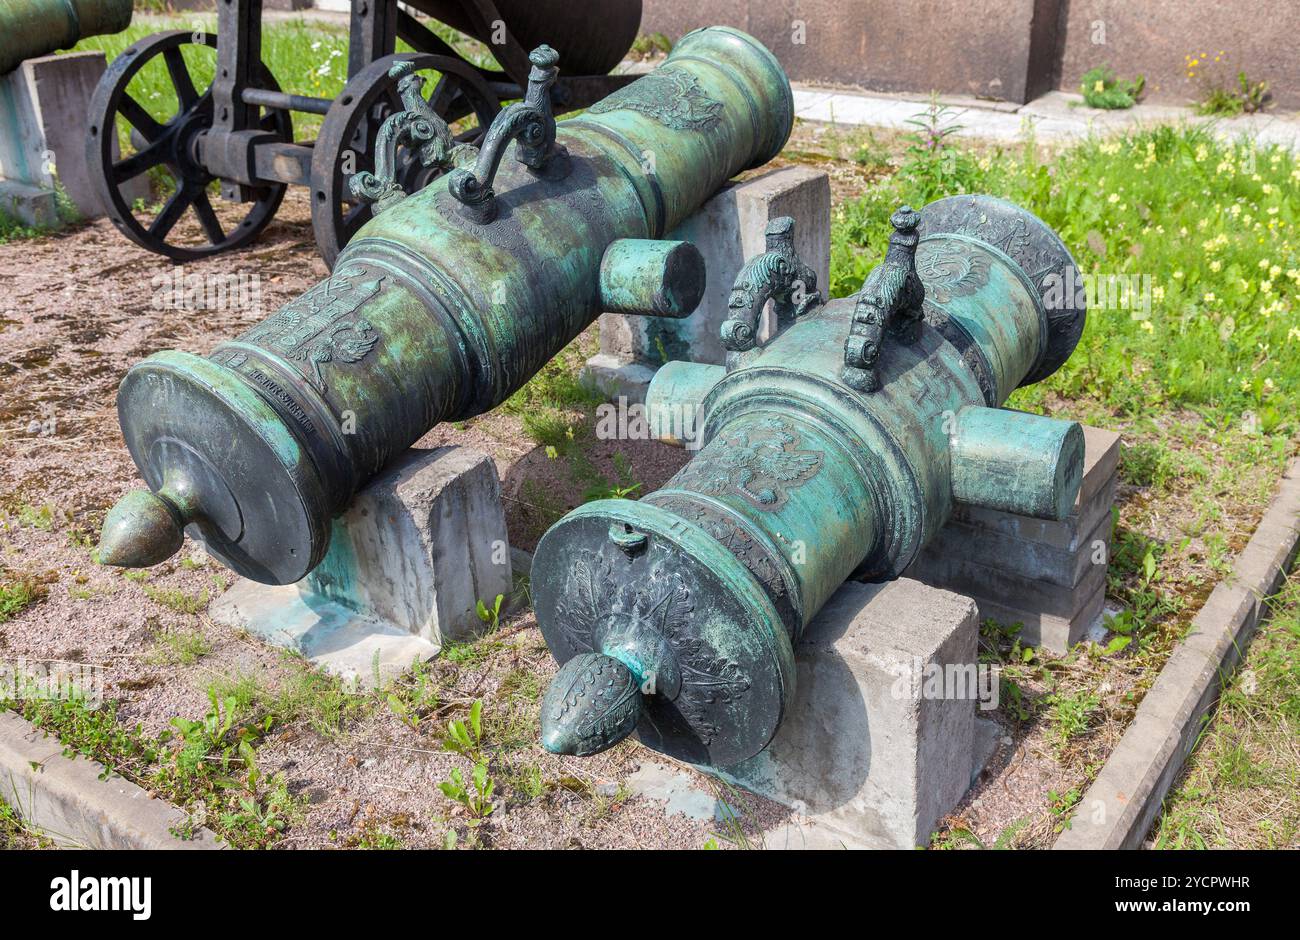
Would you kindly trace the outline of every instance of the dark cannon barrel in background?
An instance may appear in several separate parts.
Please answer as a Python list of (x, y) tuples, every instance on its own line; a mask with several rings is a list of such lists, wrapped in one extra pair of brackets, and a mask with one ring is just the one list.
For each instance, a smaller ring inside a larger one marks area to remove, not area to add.
[(130, 26), (133, 10), (132, 0), (0, 0), (0, 74), (9, 73), (26, 59), (42, 56), (73, 46), (83, 38), (120, 32)]
[[(598, 4), (575, 2), (571, 0), (496, 0), (495, 7), (511, 36), (526, 50), (545, 43), (559, 52), (562, 75), (599, 75), (609, 73), (630, 49), (639, 29), (642, 11), (642, 0), (602, 0)], [(472, 0), (409, 0), (409, 5), (484, 43), (494, 50), (493, 23), (485, 20), (481, 5)]]

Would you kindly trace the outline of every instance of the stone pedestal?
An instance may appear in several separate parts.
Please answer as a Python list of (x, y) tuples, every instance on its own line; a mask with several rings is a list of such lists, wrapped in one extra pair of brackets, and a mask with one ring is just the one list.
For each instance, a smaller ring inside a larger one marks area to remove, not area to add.
[(213, 620), (257, 633), (272, 643), (294, 649), (331, 672), (368, 684), (400, 672), (415, 660), (433, 658), (447, 640), (466, 640), (484, 626), (475, 609), (479, 599), (490, 607), (498, 594), (511, 594), (512, 568), (496, 468), (490, 457), (463, 447), (407, 451), (359, 493), (348, 510), (334, 522), (329, 550), (320, 565), (296, 585), (268, 586), (240, 578), (210, 609)]
[(797, 684), (795, 697), (776, 737), (764, 751), (740, 765), (710, 772), (792, 808), (796, 813), (789, 824), (764, 836), (768, 847), (910, 848), (928, 843), (940, 820), (958, 804), (991, 751), (990, 722), (976, 720), (979, 701), (995, 708), (998, 685), (995, 673), (977, 668), (978, 621), (972, 600), (908, 579), (875, 585), (848, 582), (837, 592), (808, 627), (796, 650)]
[[(86, 163), (89, 102), (98, 81), (107, 67), (103, 52), (89, 51), (28, 59), (16, 70), (0, 77), (0, 210), (30, 225), (53, 226), (59, 221), (55, 197), (56, 180), (78, 213), (86, 218), (103, 214), (90, 185)], [(148, 196), (148, 179), (143, 175), (131, 184), (139, 191), (131, 198)]]
[(1062, 654), (1079, 641), (1103, 611), (1111, 537), (1112, 512), (1118, 479), (1119, 435), (1085, 426), (1085, 461), (1083, 483), (1072, 514), (1060, 523), (981, 508), (959, 505), (950, 520), (907, 571), (908, 576), (932, 585), (968, 595), (978, 603), (980, 616), (1006, 624), (1023, 623), (1020, 641)]
[(679, 360), (720, 364), (726, 360), (720, 339), (721, 324), (728, 314), (727, 301), (736, 277), (746, 259), (765, 251), (765, 226), (772, 219), (786, 215), (795, 219), (796, 247), (799, 257), (817, 273), (819, 287), (824, 291), (829, 280), (830, 187), (827, 173), (805, 167), (791, 167), (775, 170), (746, 181), (727, 185), (666, 238), (691, 241), (705, 257), (708, 281), (704, 298), (692, 316), (682, 319), (604, 314), (600, 319), (600, 351), (583, 369), (583, 380), (613, 400), (625, 396), (629, 403), (643, 403), (646, 390), (655, 370), (666, 361)]

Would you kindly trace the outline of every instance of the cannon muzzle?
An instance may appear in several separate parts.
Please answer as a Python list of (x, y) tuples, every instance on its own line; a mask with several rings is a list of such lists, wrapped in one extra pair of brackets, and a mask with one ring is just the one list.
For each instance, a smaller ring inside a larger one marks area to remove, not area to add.
[[(533, 50), (527, 97), (498, 114), (479, 150), (414, 195), (403, 197), (376, 173), (354, 177), (357, 192), (381, 194), (382, 210), (349, 241), (328, 278), (237, 339), (222, 343), (207, 358), (171, 351), (155, 354), (130, 370), (118, 390), (119, 420), (130, 452), (155, 499), (131, 495), (110, 513), (99, 554), (109, 564), (152, 564), (177, 546), (177, 526), (202, 539), (210, 553), (241, 575), (272, 585), (298, 581), (320, 561), (328, 544), (331, 519), (345, 508), (356, 489), (439, 422), (472, 418), (505, 400), (606, 309), (667, 317), (689, 314), (703, 293), (705, 268), (696, 248), (663, 238), (734, 175), (767, 162), (782, 149), (794, 121), (790, 85), (772, 54), (739, 30), (712, 27), (686, 35), (662, 65), (570, 120), (554, 122), (548, 92), (559, 71), (558, 55), (547, 46)], [(390, 136), (421, 133), (435, 140), (437, 116), (424, 109), (394, 115)]]

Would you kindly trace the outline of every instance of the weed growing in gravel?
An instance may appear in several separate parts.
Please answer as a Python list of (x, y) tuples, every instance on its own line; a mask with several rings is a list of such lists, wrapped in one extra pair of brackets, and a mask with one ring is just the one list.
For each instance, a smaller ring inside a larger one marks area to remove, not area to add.
[(1101, 702), (1095, 693), (1087, 689), (1081, 689), (1070, 693), (1055, 693), (1047, 697), (1049, 704), (1048, 717), (1052, 728), (1051, 737), (1059, 753), (1076, 738), (1084, 734), (1089, 730), (1092, 717)]
[(440, 686), (434, 667), (425, 662), (416, 662), (408, 675), (390, 684), (385, 699), (390, 710), (411, 730), (418, 733), (424, 720), (436, 713), (441, 705)]
[(500, 614), (504, 598), (504, 594), (497, 594), (491, 606), (486, 605), (482, 599), (476, 600), (476, 615), (486, 626), (487, 633), (493, 633), (499, 628)]
[(175, 627), (164, 631), (157, 635), (151, 648), (145, 656), (145, 661), (153, 665), (190, 665), (211, 652), (211, 646), (201, 630)]
[(146, 595), (154, 602), (169, 609), (180, 613), (193, 615), (202, 612), (208, 605), (210, 598), (210, 593), (206, 590), (197, 595), (192, 595), (178, 589), (169, 589), (146, 585), (143, 588)]
[(0, 624), (18, 615), (22, 611), (43, 599), (48, 593), (46, 586), (33, 576), (8, 569), (0, 569)]

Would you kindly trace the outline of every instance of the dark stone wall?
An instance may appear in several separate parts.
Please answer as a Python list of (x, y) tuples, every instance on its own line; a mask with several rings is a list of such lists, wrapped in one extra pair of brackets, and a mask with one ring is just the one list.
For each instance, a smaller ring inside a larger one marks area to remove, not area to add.
[[(844, 85), (885, 92), (940, 92), (1021, 102), (1051, 86), (1041, 64), (1031, 56), (1031, 34), (1039, 33), (1054, 47), (1061, 0), (777, 0), (644, 0), (642, 32), (663, 32), (674, 40), (691, 29), (711, 25), (731, 25), (749, 32), (769, 47), (796, 81)], [(1030, 76), (1031, 60), (1038, 64), (1040, 75)]]
[(1225, 79), (1243, 67), (1252, 80), (1270, 80), (1277, 107), (1300, 108), (1300, 0), (913, 0), (644, 0), (643, 32), (661, 31), (674, 39), (693, 28), (717, 24), (733, 25), (753, 34), (771, 48), (795, 80), (849, 86), (883, 92), (939, 92), (1023, 102), (1053, 87), (1077, 92), (1080, 76), (1094, 65), (1109, 64), (1123, 76), (1147, 75), (1149, 101), (1184, 102), (1197, 97), (1198, 88), (1185, 76), (1185, 55), (1226, 52)]
[[(1148, 99), (1180, 104), (1198, 97), (1197, 82), (1186, 77), (1185, 56), (1209, 53), (1210, 67), (1222, 69), (1222, 79), (1234, 82), (1238, 69), (1244, 70), (1251, 81), (1269, 80), (1276, 107), (1300, 110), (1300, 0), (1082, 0), (1069, 0), (1065, 21), (1060, 87), (1077, 92), (1080, 75), (1097, 64), (1109, 64), (1127, 78), (1140, 73), (1147, 77)], [(1103, 24), (1105, 43), (1093, 43), (1097, 23)], [(1225, 52), (1226, 67), (1211, 60), (1221, 52)], [(1198, 79), (1206, 74), (1201, 67)]]

